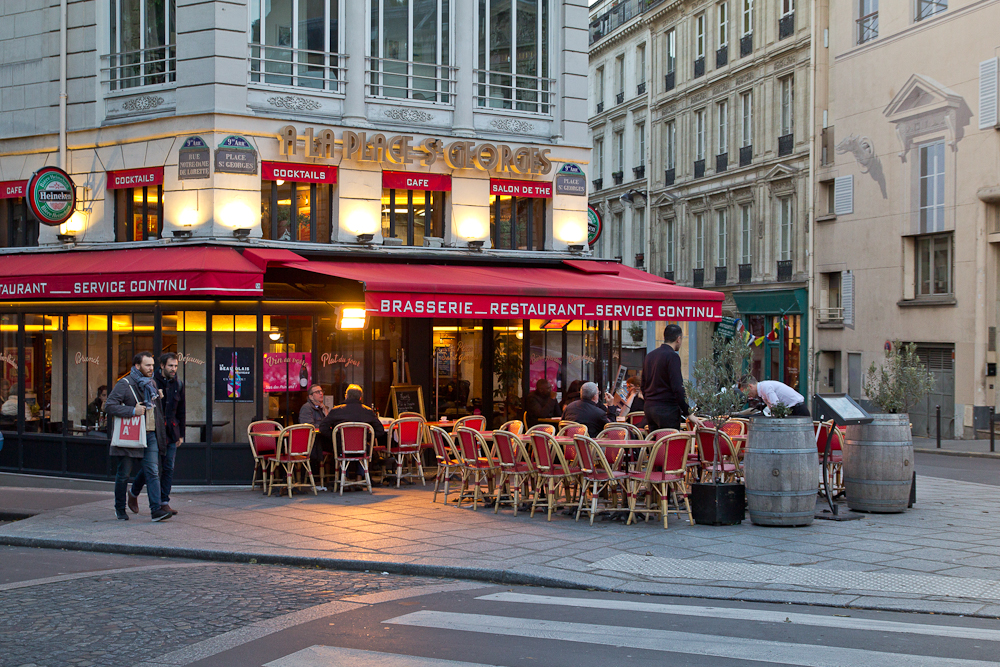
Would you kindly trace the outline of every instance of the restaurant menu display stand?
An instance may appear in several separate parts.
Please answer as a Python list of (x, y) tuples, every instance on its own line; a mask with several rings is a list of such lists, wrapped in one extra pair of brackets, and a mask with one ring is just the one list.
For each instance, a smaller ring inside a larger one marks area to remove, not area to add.
[[(817, 414), (817, 418), (820, 422), (833, 419), (835, 426), (844, 426), (870, 424), (874, 418), (861, 407), (855, 400), (845, 393), (835, 393), (831, 394), (814, 394), (814, 408)], [(820, 519), (840, 521), (861, 519), (861, 515), (848, 513), (840, 514), (838, 505), (834, 504), (830, 486), (828, 463), (830, 457), (834, 433), (834, 429), (830, 429), (824, 451), (822, 464), (823, 480), (823, 485), (829, 509), (817, 512), (815, 518)]]

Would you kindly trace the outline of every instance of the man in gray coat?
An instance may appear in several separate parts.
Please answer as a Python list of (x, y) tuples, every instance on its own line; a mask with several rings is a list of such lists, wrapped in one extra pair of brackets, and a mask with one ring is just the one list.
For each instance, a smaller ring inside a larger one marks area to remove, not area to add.
[(152, 521), (157, 522), (171, 518), (171, 513), (161, 508), (158, 446), (159, 442), (166, 443), (165, 428), (161, 398), (153, 378), (155, 363), (152, 354), (148, 352), (139, 352), (133, 359), (133, 367), (130, 372), (118, 381), (108, 397), (104, 408), (109, 417), (129, 417), (143, 415), (154, 418), (155, 430), (147, 430), (147, 447), (143, 449), (110, 447), (109, 455), (117, 458), (117, 469), (115, 483), (115, 512), (118, 520), (128, 520), (126, 509), (126, 493), (134, 459), (140, 459), (145, 476)]

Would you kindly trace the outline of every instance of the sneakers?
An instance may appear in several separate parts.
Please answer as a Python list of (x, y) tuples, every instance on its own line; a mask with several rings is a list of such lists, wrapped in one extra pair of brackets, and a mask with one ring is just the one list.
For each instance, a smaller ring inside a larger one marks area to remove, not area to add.
[(117, 520), (124, 521), (130, 520), (127, 514), (124, 510), (116, 510), (116, 516)]
[(129, 490), (126, 495), (127, 495), (127, 506), (130, 511), (135, 514), (139, 513), (138, 501), (138, 497), (132, 494)]
[(161, 507), (151, 513), (152, 517), (152, 522), (158, 522), (166, 520), (173, 516), (170, 512), (166, 510)]
[(168, 504), (164, 503), (160, 505), (160, 509), (168, 512), (172, 515), (177, 515), (178, 513), (179, 512), (171, 508)]

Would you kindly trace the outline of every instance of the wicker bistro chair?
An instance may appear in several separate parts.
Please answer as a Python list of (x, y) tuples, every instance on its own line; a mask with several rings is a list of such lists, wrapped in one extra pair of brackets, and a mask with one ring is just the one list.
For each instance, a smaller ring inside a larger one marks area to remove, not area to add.
[[(418, 477), (422, 484), (426, 486), (421, 459), (421, 447), (423, 440), (425, 422), (422, 417), (401, 417), (390, 424), (387, 434), (388, 455), (396, 460), (395, 473), (397, 489), (403, 477)], [(411, 459), (410, 472), (404, 474), (404, 464), (407, 459)], [(417, 472), (412, 472), (415, 465)]]
[[(538, 479), (532, 501), (531, 517), (533, 517), (541, 495), (544, 492), (549, 522), (553, 512), (557, 507), (568, 507), (573, 505), (570, 495), (570, 489), (579, 479), (582, 471), (580, 467), (569, 462), (562, 448), (552, 435), (541, 431), (532, 431), (531, 438), (534, 450), (535, 468)], [(556, 501), (557, 487), (563, 488), (566, 501)]]
[(508, 432), (517, 435), (523, 434), (524, 426), (524, 422), (517, 420), (510, 420), (501, 425), (498, 430)]
[(449, 491), (450, 479), (455, 470), (461, 472), (461, 461), (456, 451), (450, 434), (442, 428), (432, 426), (428, 426), (431, 441), (437, 461), (437, 472), (435, 477), (434, 494), (431, 502), (435, 502), (442, 480), (443, 484), (444, 502), (447, 503)]
[(481, 432), (486, 429), (487, 421), (485, 417), (481, 415), (469, 415), (456, 420), (454, 428), (456, 430), (460, 427), (472, 428), (474, 430)]
[[(340, 453), (337, 457), (337, 468), (339, 469), (340, 495), (343, 494), (345, 486), (367, 486), (369, 493), (373, 493), (369, 470), (369, 465), (375, 443), (375, 434), (374, 429), (370, 424), (358, 422), (346, 422), (337, 425), (332, 432), (332, 439), (335, 444), (339, 441), (341, 445)], [(362, 468), (364, 475), (364, 481), (357, 481), (349, 482), (345, 479), (350, 462), (357, 462)]]
[[(301, 487), (311, 488), (315, 496), (317, 491), (315, 482), (311, 468), (310, 455), (315, 442), (316, 432), (312, 424), (299, 424), (283, 428), (279, 435), (275, 455), (271, 463), (270, 479), (268, 486), (269, 497), (274, 486), (275, 473), (280, 469), (284, 472), (286, 486), (290, 498), (294, 488)], [(308, 483), (294, 481), (296, 468), (302, 468), (308, 479)]]
[[(695, 430), (695, 436), (698, 445), (699, 465), (701, 472), (701, 481), (708, 481), (718, 469), (722, 481), (739, 481), (743, 476), (743, 469), (739, 459), (739, 449), (730, 438), (728, 433), (712, 428), (700, 427)], [(715, 447), (715, 436), (718, 432), (718, 452)]]
[[(624, 481), (627, 477), (627, 473), (616, 469), (608, 460), (599, 442), (584, 435), (574, 436), (581, 470), (581, 485), (576, 515), (577, 522), (584, 507), (585, 496), (590, 495), (590, 503), (587, 509), (590, 515), (590, 524), (593, 525), (595, 515), (600, 511), (610, 511), (621, 507), (618, 491), (625, 492)], [(602, 495), (606, 497), (605, 506), (602, 510), (598, 510), (598, 500)], [(619, 459), (622, 450), (617, 449)]]
[(578, 434), (587, 434), (587, 426), (576, 422), (563, 420), (559, 422), (558, 428), (557, 437), (567, 436), (572, 437)]
[[(629, 431), (624, 424), (616, 423), (612, 423), (607, 425), (598, 435), (596, 439), (599, 441), (604, 440), (628, 440), (630, 435)], [(618, 470), (621, 463), (631, 459), (633, 452), (614, 447), (604, 447), (604, 454), (608, 462), (611, 463), (614, 470)]]
[[(823, 466), (823, 459), (830, 430), (833, 429), (833, 437), (830, 456), (827, 462), (827, 478), (831, 485), (832, 495), (838, 495), (845, 492), (843, 476), (843, 456), (844, 432), (835, 426), (833, 420), (823, 422), (813, 422), (817, 446), (819, 465)], [(821, 475), (820, 486), (821, 490), (823, 485), (823, 477)]]
[(627, 439), (636, 440), (644, 440), (646, 437), (646, 432), (641, 428), (633, 424), (626, 422), (621, 422), (616, 425), (626, 429), (628, 433)]
[(406, 411), (401, 413), (400, 413), (398, 418), (403, 418), (416, 417), (424, 420), (423, 414), (416, 412)]
[[(639, 472), (629, 473), (627, 483), (627, 494), (629, 506), (629, 514), (626, 525), (631, 524), (635, 517), (637, 500), (641, 486), (647, 488), (645, 509), (637, 510), (646, 513), (646, 521), (653, 514), (662, 514), (664, 530), (668, 527), (669, 495), (673, 491), (674, 499), (674, 512), (681, 513), (680, 501), (682, 497), (690, 525), (694, 525), (688, 498), (688, 489), (686, 481), (686, 464), (691, 445), (691, 439), (685, 434), (666, 435), (655, 443), (647, 459), (645, 469)], [(659, 499), (659, 508), (652, 508), (652, 500), (655, 493)]]
[(556, 435), (556, 429), (555, 425), (551, 424), (537, 424), (531, 427), (526, 431), (526, 435), (536, 432), (543, 432), (552, 435)]
[(270, 464), (276, 453), (278, 436), (273, 434), (280, 433), (283, 427), (278, 421), (254, 421), (248, 425), (248, 439), (254, 461), (251, 489), (256, 488), (257, 472), (261, 470), (261, 479), (262, 489), (268, 489), (268, 475)]
[[(474, 429), (466, 427), (461, 427), (456, 430), (457, 447), (462, 473), (462, 490), (459, 498), (458, 507), (471, 493), (473, 501), (473, 510), (477, 509), (482, 492), (482, 486), (484, 482), (488, 485), (489, 494), (493, 492), (495, 479), (500, 469), (500, 465), (494, 458), (482, 434)], [(472, 487), (471, 492), (469, 486), (471, 481)]]
[[(502, 430), (493, 431), (494, 449), (498, 457), (499, 469), (496, 485), (496, 500), (494, 512), (498, 512), (501, 502), (507, 502), (512, 504), (515, 518), (516, 517), (524, 488), (535, 478), (535, 469), (525, 455), (525, 450), (519, 438), (515, 434)], [(504, 496), (504, 485), (508, 485), (508, 494)]]

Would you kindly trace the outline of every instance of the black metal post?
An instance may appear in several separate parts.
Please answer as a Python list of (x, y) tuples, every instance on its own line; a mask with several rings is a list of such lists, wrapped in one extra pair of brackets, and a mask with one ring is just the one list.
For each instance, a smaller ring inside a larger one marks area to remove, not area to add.
[(941, 447), (941, 408), (939, 404), (936, 408), (936, 446), (939, 450)]
[(989, 422), (990, 436), (990, 451), (991, 453), (995, 452), (995, 406), (990, 406)]

